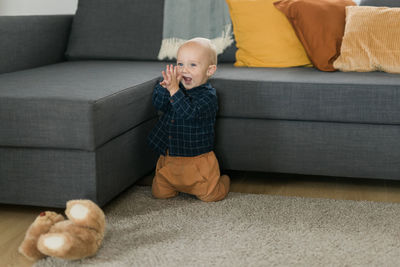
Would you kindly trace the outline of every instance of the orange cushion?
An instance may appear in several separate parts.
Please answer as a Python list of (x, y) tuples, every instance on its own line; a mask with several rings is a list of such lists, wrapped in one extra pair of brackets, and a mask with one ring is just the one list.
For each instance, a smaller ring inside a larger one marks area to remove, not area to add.
[(334, 71), (333, 63), (339, 55), (345, 24), (345, 7), (349, 5), (356, 5), (352, 0), (282, 0), (274, 3), (276, 7), (286, 15), (303, 45), (313, 65), (320, 70), (325, 71)]
[(400, 8), (375, 7), (365, 6), (357, 7), (346, 7), (346, 25), (341, 50), (341, 54), (338, 59), (334, 62), (334, 67), (344, 71), (358, 71), (362, 72), (371, 71), (383, 71), (393, 73), (400, 73)]
[(226, 0), (229, 8), (237, 47), (235, 66), (264, 67), (288, 67), (306, 65), (311, 63), (302, 45), (286, 17), (272, 5), (274, 0)]

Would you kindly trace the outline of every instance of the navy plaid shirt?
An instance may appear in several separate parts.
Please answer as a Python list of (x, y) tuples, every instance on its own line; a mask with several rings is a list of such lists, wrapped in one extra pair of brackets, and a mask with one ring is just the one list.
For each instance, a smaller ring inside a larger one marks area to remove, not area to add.
[(159, 120), (151, 132), (148, 138), (150, 147), (160, 154), (165, 155), (167, 150), (169, 155), (174, 156), (181, 156), (192, 157), (212, 151), (214, 144), (214, 127), (218, 105), (216, 91), (208, 82), (200, 86), (187, 90), (180, 83), (180, 89), (171, 97), (167, 89), (158, 84), (154, 88), (152, 101), (156, 109), (163, 112)]

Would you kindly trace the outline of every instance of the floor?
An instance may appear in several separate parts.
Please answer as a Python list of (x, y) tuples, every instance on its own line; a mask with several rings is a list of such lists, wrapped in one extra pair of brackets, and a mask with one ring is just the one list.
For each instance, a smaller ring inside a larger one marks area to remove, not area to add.
[[(362, 200), (400, 203), (400, 181), (375, 180), (363, 179), (353, 179), (333, 177), (311, 176), (286, 174), (228, 171), (227, 173), (231, 178), (231, 191), (236, 192), (290, 196), (341, 199)], [(21, 267), (28, 266), (32, 266), (33, 262), (29, 261), (17, 252), (17, 248), (22, 240), (27, 229), (39, 213), (44, 210), (50, 210), (62, 213), (63, 210), (50, 208), (8, 205), (0, 204), (0, 266), (16, 266)], [(136, 183), (142, 185), (151, 185), (152, 176), (148, 175)]]

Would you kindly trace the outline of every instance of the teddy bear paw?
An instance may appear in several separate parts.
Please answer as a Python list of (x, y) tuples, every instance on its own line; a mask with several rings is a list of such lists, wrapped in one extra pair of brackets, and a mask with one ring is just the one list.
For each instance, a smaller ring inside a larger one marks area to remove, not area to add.
[(94, 229), (98, 232), (104, 232), (105, 224), (105, 216), (103, 212), (97, 204), (90, 200), (72, 200), (67, 202), (67, 208), (65, 212), (68, 218), (76, 224), (81, 226), (88, 227)]
[(39, 239), (37, 244), (39, 251), (46, 255), (56, 257), (61, 257), (68, 253), (68, 252), (71, 248), (71, 242), (69, 242), (68, 238), (65, 234), (59, 233), (47, 233), (49, 234), (42, 235)]
[(88, 207), (82, 204), (77, 203), (73, 205), (72, 205), (69, 211), (70, 213), (70, 217), (77, 220), (81, 220), (86, 218), (89, 212), (89, 211)]

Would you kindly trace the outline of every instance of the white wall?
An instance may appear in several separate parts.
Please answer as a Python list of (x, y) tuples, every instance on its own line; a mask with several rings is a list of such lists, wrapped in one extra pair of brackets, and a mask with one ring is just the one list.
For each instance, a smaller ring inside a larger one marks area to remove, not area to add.
[(0, 15), (31, 15), (54, 14), (74, 14), (76, 10), (78, 0), (0, 0)]

